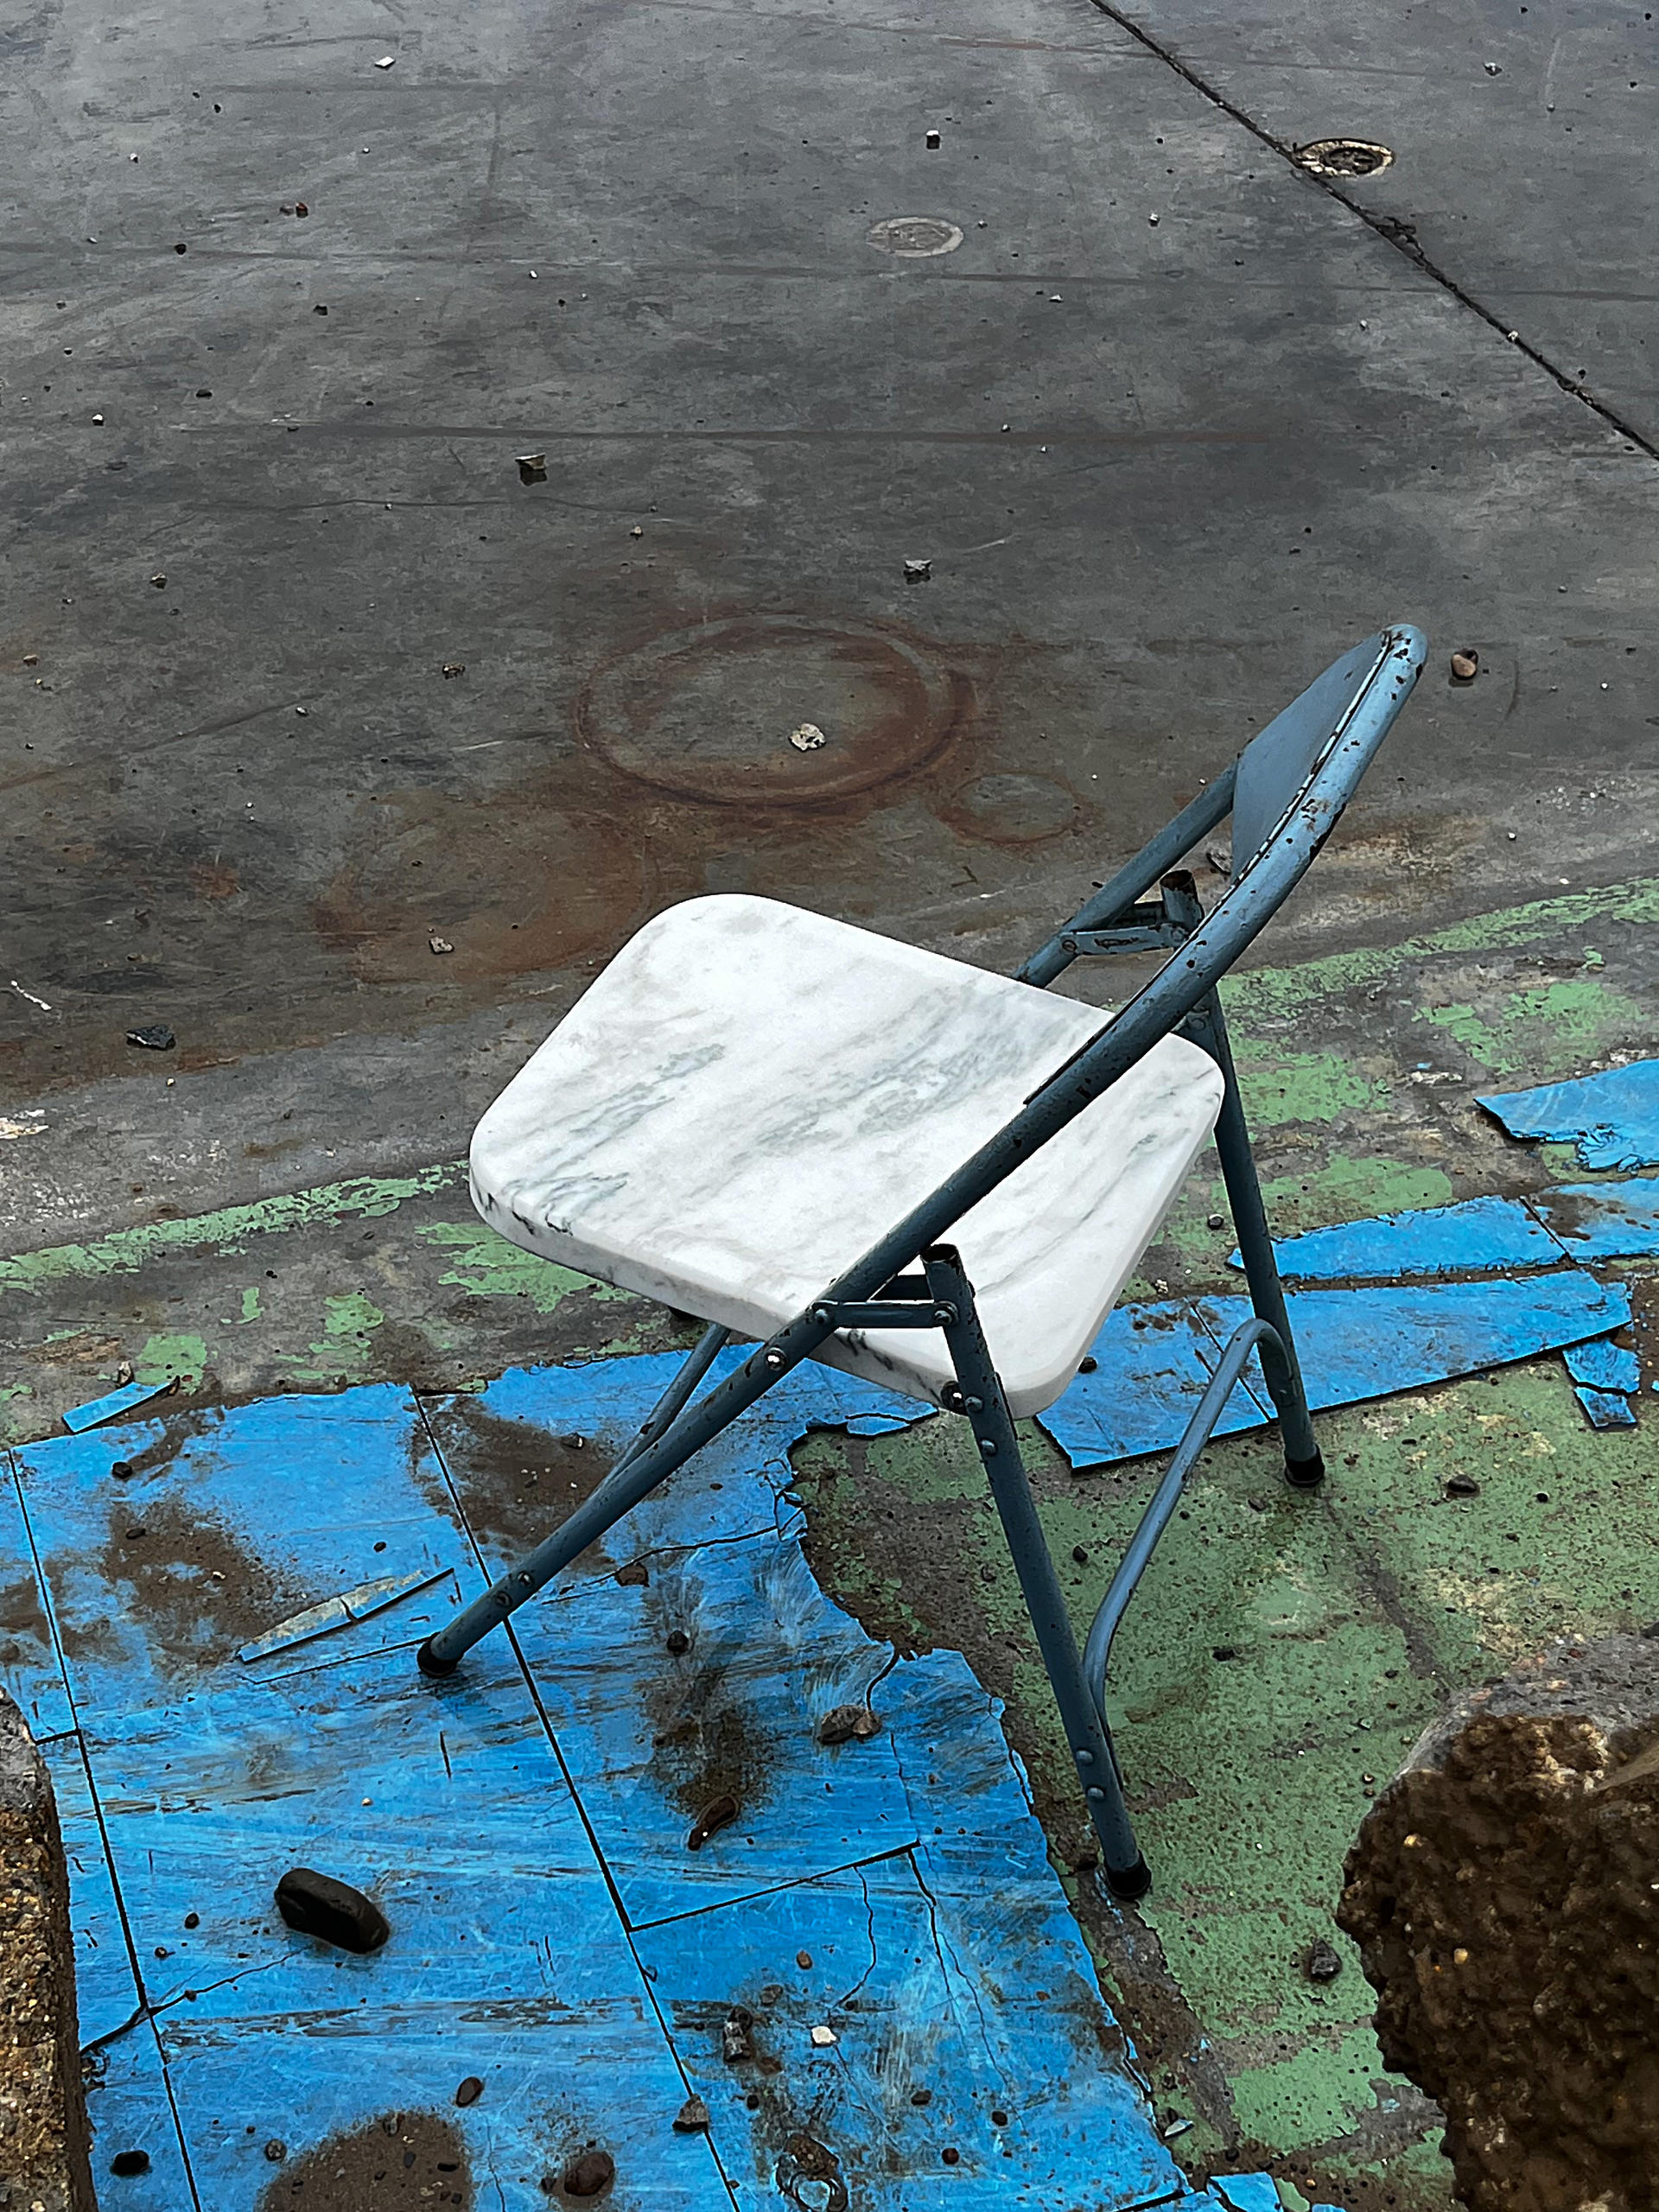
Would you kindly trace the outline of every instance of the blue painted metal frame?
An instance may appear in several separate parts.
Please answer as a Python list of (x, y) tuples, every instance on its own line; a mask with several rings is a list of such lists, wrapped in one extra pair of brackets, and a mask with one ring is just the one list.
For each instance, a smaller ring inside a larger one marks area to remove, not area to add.
[[(1112, 1891), (1128, 1898), (1143, 1894), (1151, 1877), (1135, 1842), (1103, 1706), (1104, 1649), (1096, 1682), (1086, 1679), (1021, 1462), (1013, 1423), (957, 1254), (941, 1241), (954, 1224), (1166, 1036), (1182, 1029), (1215, 1057), (1225, 1082), (1216, 1137), (1259, 1329), (1237, 1332), (1223, 1363), (1259, 1346), (1293, 1484), (1311, 1489), (1324, 1473), (1288, 1324), (1216, 987), (1311, 866), (1413, 688), (1427, 649), (1420, 632), (1395, 625), (1345, 653), (1250, 742), (1236, 762), (1187, 806), (1025, 963), (1019, 979), (1044, 988), (1084, 954), (1171, 947), (1157, 975), (1029, 1096), (1020, 1112), (798, 1315), (774, 1333), (696, 1404), (690, 1396), (726, 1336), (712, 1327), (622, 1459), (569, 1519), (419, 1649), (422, 1672), (437, 1679), (673, 1471), (841, 1328), (852, 1325), (940, 1327), (951, 1353), (959, 1409), (969, 1416), (1086, 1792)], [(1206, 918), (1188, 878), (1170, 878), (1156, 906), (1137, 903), (1230, 810), (1234, 817), (1235, 879)], [(1206, 1443), (1227, 1396), (1206, 1393), (1113, 1587), (1126, 1600), (1169, 1516), (1158, 1509)], [(924, 1277), (902, 1274), (920, 1261)]]

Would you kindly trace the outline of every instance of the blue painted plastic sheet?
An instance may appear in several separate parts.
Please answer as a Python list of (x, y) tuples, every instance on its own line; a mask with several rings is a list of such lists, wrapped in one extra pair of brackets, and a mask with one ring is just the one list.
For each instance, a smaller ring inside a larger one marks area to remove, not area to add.
[[(1419, 1276), (1536, 1268), (1559, 1264), (1563, 1249), (1521, 1201), (1483, 1197), (1441, 1207), (1385, 1214), (1314, 1230), (1274, 1244), (1277, 1264), (1283, 1281), (1402, 1280)], [(1243, 1260), (1236, 1250), (1228, 1264), (1239, 1269)]]
[[(1620, 1286), (1603, 1286), (1580, 1269), (1563, 1268), (1516, 1280), (1291, 1291), (1287, 1303), (1311, 1404), (1315, 1410), (1370, 1400), (1510, 1363), (1615, 1330), (1630, 1319), (1630, 1296)], [(1202, 1384), (1196, 1376), (1173, 1389), (1165, 1381), (1173, 1364), (1166, 1345), (1196, 1354), (1200, 1338), (1218, 1347), (1251, 1311), (1243, 1300), (1192, 1300), (1116, 1311), (1095, 1341), (1096, 1372), (1078, 1376), (1055, 1406), (1037, 1418), (1076, 1467), (1173, 1447)], [(1268, 1396), (1255, 1361), (1247, 1373), (1255, 1397), (1233, 1396), (1221, 1433), (1266, 1424)], [(1136, 1331), (1134, 1319), (1151, 1316), (1153, 1325)]]
[[(280, 2177), (263, 2150), (275, 2138), (293, 2155), (396, 2110), (437, 2111), (459, 2131), (478, 2183), (514, 2212), (546, 2202), (540, 2181), (575, 2145), (597, 2139), (618, 2158), (613, 2212), (680, 2212), (820, 2199), (804, 2131), (860, 2183), (870, 2212), (957, 2202), (965, 2171), (980, 2204), (1116, 2211), (1185, 2193), (1057, 1881), (992, 1701), (954, 1654), (899, 1663), (823, 1597), (804, 1563), (786, 1452), (814, 1425), (891, 1428), (926, 1410), (825, 1370), (804, 1369), (585, 1558), (443, 1684), (419, 1676), (410, 1649), (509, 1548), (501, 1480), (550, 1491), (574, 1463), (598, 1472), (660, 1392), (673, 1362), (639, 1360), (509, 1376), (480, 1396), (434, 1401), (429, 1427), (408, 1393), (386, 1388), (203, 1413), (30, 1447), (18, 1457), (29, 1522), (4, 1570), (26, 1589), (38, 1551), (79, 1729), (57, 1741), (90, 2036), (98, 2157), (143, 2146), (153, 2170), (121, 2187), (138, 2212), (251, 2211)], [(276, 1875), (297, 1862), (353, 1880), (382, 1900), (394, 1932), (384, 1951), (359, 1960), (284, 1929), (271, 1910)], [(241, 1664), (249, 1635), (365, 1580), (429, 1566), (446, 1580), (315, 1642)], [(748, 2004), (781, 2063), (738, 2097), (709, 2024)], [(729, 1773), (744, 1812), (693, 1854), (687, 1807)], [(874, 1738), (824, 1747), (815, 1726), (830, 1706), (869, 1696), (882, 1725)], [(889, 2029), (935, 2101), (921, 2108), (883, 2086)], [(671, 2121), (693, 2082), (715, 2112), (710, 2137), (677, 2133)], [(539, 1493), (518, 1502), (540, 1531), (564, 1506)], [(50, 1706), (39, 1638), (22, 1658)], [(485, 2093), (458, 2109), (456, 2083), (475, 2073)], [(138, 1965), (113, 1938), (124, 1912)]]
[(1628, 1393), (1640, 1389), (1640, 1363), (1636, 1351), (1621, 1346), (1611, 1336), (1596, 1338), (1568, 1347), (1563, 1357), (1569, 1374), (1575, 1382), (1605, 1391)]
[(1512, 1136), (1574, 1143), (1580, 1161), (1589, 1168), (1629, 1168), (1659, 1164), (1659, 1060), (1643, 1060), (1580, 1078), (1512, 1093), (1478, 1096), (1478, 1101)]
[(161, 1382), (131, 1382), (80, 1406), (66, 1410), (61, 1417), (65, 1428), (77, 1433), (110, 1422), (149, 1401), (176, 1389), (175, 1379), (170, 1378)]
[(1631, 1402), (1623, 1395), (1579, 1386), (1574, 1394), (1592, 1426), (1599, 1429), (1633, 1427), (1638, 1425)]
[(1599, 1183), (1561, 1185), (1535, 1195), (1528, 1202), (1570, 1258), (1582, 1262), (1619, 1257), (1638, 1257), (1659, 1253), (1659, 1178), (1637, 1177)]

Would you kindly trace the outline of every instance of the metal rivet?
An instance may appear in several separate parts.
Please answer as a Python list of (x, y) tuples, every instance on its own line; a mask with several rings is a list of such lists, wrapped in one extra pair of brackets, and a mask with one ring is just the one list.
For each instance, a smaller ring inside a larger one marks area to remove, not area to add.
[(970, 1413), (975, 1413), (983, 1409), (983, 1401), (976, 1396), (969, 1395), (963, 1398), (963, 1402), (965, 1409)]
[(1091, 1785), (1086, 1790), (1086, 1796), (1092, 1801), (1102, 1801), (1105, 1796), (1104, 1790), (1098, 1786)]
[(935, 1324), (942, 1327), (952, 1326), (957, 1320), (957, 1310), (954, 1305), (942, 1302), (933, 1308), (933, 1318)]
[(827, 1305), (820, 1305), (812, 1309), (812, 1318), (815, 1323), (822, 1325), (828, 1325), (833, 1322), (835, 1316), (834, 1309)]
[(1094, 1762), (1094, 1756), (1091, 1751), (1086, 1748), (1078, 1748), (1075, 1753), (1076, 1763), (1080, 1766), (1090, 1766)]
[(993, 1456), (996, 1453), (998, 1447), (995, 1439), (980, 1439), (979, 1447), (983, 1456), (988, 1457)]
[(764, 1357), (764, 1363), (772, 1369), (781, 1368), (784, 1363), (784, 1354), (777, 1346), (771, 1346), (766, 1349)]

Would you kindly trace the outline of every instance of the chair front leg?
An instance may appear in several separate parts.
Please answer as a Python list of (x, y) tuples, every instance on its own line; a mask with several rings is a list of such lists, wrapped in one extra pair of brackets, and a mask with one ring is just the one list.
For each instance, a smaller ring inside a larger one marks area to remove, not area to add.
[(1106, 1719), (1089, 1694), (1066, 1605), (1021, 1460), (1011, 1413), (976, 1312), (973, 1292), (955, 1249), (940, 1245), (922, 1255), (926, 1277), (957, 1379), (955, 1409), (966, 1414), (976, 1441), (1103, 1855), (1107, 1882), (1114, 1895), (1127, 1901), (1145, 1894), (1152, 1878), (1134, 1837), (1116, 1758)]

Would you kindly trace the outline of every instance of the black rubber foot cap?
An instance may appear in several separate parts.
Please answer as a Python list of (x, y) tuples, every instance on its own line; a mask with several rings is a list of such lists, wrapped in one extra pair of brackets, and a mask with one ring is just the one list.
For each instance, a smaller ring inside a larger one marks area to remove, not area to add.
[(1131, 1902), (1144, 1897), (1150, 1889), (1152, 1879), (1151, 1872), (1143, 1857), (1139, 1855), (1132, 1866), (1122, 1869), (1105, 1868), (1104, 1876), (1107, 1885), (1113, 1897), (1122, 1901)]
[(1287, 1482), (1293, 1487), (1302, 1490), (1315, 1490), (1325, 1479), (1326, 1471), (1321, 1453), (1317, 1449), (1309, 1459), (1300, 1460), (1287, 1457), (1285, 1464)]
[(434, 1650), (432, 1639), (428, 1639), (418, 1647), (416, 1656), (418, 1668), (423, 1674), (435, 1679), (447, 1678), (455, 1674), (460, 1661), (442, 1659)]
[(276, 1898), (281, 1918), (290, 1928), (359, 1955), (375, 1952), (387, 1942), (391, 1927), (378, 1905), (361, 1891), (316, 1871), (302, 1867), (286, 1872), (276, 1885)]

